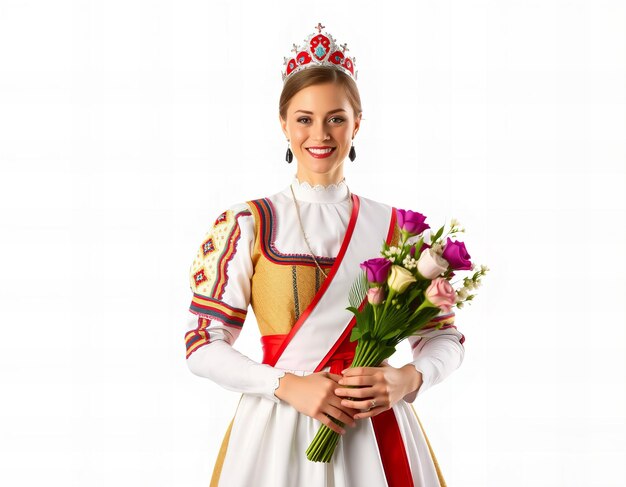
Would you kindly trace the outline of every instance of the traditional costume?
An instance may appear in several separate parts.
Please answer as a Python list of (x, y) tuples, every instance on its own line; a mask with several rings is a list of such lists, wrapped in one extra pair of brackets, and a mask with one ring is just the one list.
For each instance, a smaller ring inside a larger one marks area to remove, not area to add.
[[(338, 373), (350, 365), (356, 342), (348, 342), (355, 316), (348, 310), (348, 292), (364, 260), (379, 256), (383, 240), (394, 246), (400, 239), (394, 207), (351, 193), (345, 183), (314, 187), (294, 177), (290, 185), (271, 196), (234, 205), (219, 215), (202, 242), (190, 270), (190, 284), (193, 294), (186, 333), (187, 363), (191, 371), (241, 395), (236, 411), (225, 433), (214, 468), (210, 486), (254, 487), (364, 487), (437, 487), (446, 485), (433, 452), (411, 402), (460, 366), (464, 353), (464, 336), (455, 328), (453, 312), (435, 317), (427, 329), (409, 338), (413, 353), (413, 366), (422, 373), (423, 384), (388, 410), (373, 417), (361, 419), (340, 438), (330, 464), (309, 461), (304, 454), (321, 424), (273, 394), (286, 371), (303, 376), (320, 370)], [(262, 336), (263, 363), (255, 362), (234, 348), (251, 304)], [(299, 203), (299, 214), (315, 258), (328, 277), (316, 265), (300, 233), (293, 195)]]

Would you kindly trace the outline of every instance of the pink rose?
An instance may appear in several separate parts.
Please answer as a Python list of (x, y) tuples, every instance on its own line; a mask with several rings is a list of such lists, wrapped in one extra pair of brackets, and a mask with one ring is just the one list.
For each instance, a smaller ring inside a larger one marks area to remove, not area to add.
[(383, 287), (372, 287), (367, 292), (367, 299), (370, 304), (375, 305), (381, 304), (385, 296), (385, 292)]
[(425, 291), (425, 296), (431, 303), (439, 308), (446, 313), (450, 312), (451, 308), (456, 302), (456, 294), (454, 289), (447, 279), (440, 277), (434, 279)]

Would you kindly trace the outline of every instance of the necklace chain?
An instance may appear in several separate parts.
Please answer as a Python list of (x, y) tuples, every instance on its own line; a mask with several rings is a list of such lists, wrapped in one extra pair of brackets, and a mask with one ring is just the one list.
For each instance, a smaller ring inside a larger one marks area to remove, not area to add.
[[(320, 270), (325, 277), (329, 277), (326, 273), (321, 267), (318, 262), (312, 250), (304, 229), (301, 218), (300, 213), (299, 205), (297, 200), (295, 196), (295, 193), (293, 189), (293, 185), (290, 185), (290, 187), (293, 198), (296, 208), (296, 212), (298, 219), (301, 231), (302, 234), (309, 250), (309, 252), (319, 270)], [(348, 187), (348, 196), (351, 202), (352, 198), (351, 193)]]

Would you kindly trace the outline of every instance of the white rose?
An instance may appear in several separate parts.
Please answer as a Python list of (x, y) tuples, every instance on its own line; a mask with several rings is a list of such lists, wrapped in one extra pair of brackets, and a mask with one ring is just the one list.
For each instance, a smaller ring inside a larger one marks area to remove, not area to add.
[(435, 251), (431, 248), (426, 248), (421, 254), (417, 263), (417, 267), (419, 274), (423, 276), (424, 278), (432, 280), (448, 269), (448, 262)]

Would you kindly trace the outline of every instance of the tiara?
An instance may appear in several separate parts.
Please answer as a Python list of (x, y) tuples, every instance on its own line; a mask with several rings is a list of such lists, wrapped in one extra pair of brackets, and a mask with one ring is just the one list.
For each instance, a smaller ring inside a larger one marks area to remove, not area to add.
[(305, 69), (316, 66), (327, 66), (331, 68), (338, 69), (342, 71), (356, 81), (358, 72), (354, 65), (356, 61), (356, 57), (347, 57), (345, 52), (349, 50), (346, 43), (342, 44), (338, 48), (335, 40), (328, 32), (320, 33), (326, 27), (319, 23), (315, 28), (319, 32), (310, 34), (304, 41), (304, 43), (301, 47), (294, 44), (292, 50), (296, 55), (293, 57), (284, 57), (284, 62), (285, 68), (282, 72), (283, 84), (289, 76)]

